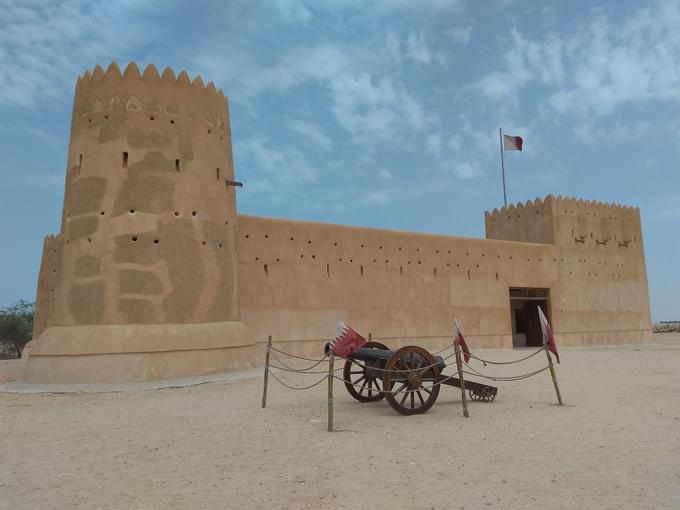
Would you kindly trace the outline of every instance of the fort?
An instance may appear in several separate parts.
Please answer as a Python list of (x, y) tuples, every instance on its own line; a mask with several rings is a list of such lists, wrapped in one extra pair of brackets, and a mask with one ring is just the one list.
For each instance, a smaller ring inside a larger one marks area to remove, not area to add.
[(537, 306), (546, 311), (561, 345), (613, 344), (646, 341), (651, 337), (649, 298), (639, 210), (631, 207), (551, 196), (485, 213), (486, 239), (449, 237), (249, 216), (237, 214), (227, 97), (212, 84), (166, 68), (162, 75), (150, 64), (142, 74), (133, 62), (122, 73), (114, 62), (105, 72), (99, 65), (79, 78), (76, 84), (60, 234), (45, 239), (38, 283), (33, 345), (24, 375), (27, 381), (46, 383), (139, 381), (187, 376), (254, 367), (261, 360), (268, 335), (285, 344), (287, 352), (318, 356), (325, 341), (333, 335), (338, 312), (358, 330), (397, 345), (441, 346), (451, 341), (453, 319), (457, 317), (473, 347), (521, 347), (541, 344)]

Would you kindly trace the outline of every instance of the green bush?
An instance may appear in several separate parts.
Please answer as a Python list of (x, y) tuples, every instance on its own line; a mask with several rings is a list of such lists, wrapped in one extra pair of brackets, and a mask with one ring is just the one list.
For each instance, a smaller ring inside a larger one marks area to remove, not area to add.
[(14, 348), (17, 357), (20, 357), (24, 347), (32, 337), (33, 322), (35, 311), (35, 307), (34, 303), (22, 300), (6, 308), (0, 308), (0, 344), (8, 345)]

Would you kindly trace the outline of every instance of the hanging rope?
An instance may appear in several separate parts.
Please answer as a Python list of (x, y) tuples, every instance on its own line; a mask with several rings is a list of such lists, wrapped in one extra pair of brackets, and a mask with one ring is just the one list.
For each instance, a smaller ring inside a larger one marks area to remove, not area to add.
[(282, 385), (290, 389), (295, 390), (305, 390), (310, 389), (316, 386), (327, 379), (328, 375), (325, 376), (318, 381), (308, 386), (300, 387), (292, 386), (284, 382), (275, 375), (275, 373), (270, 371), (269, 374), (278, 382)]
[(278, 356), (274, 355), (273, 356), (274, 359), (285, 368), (275, 367), (284, 370), (298, 372), (307, 372), (311, 370), (319, 365), (323, 362), (327, 360), (328, 356), (326, 355), (320, 360), (313, 364), (307, 367), (303, 368), (298, 368), (292, 367), (288, 365), (281, 359)]
[[(288, 372), (303, 374), (327, 374), (329, 370), (300, 370), (288, 367), (284, 365), (283, 366), (279, 366), (270, 362), (269, 366), (271, 370), (272, 369), (276, 369), (281, 371)], [(333, 370), (335, 372), (343, 371), (344, 367), (340, 367)]]
[(320, 359), (315, 359), (304, 357), (294, 355), (278, 349), (270, 345), (269, 349), (276, 352), (284, 355), (288, 357), (312, 362), (319, 362), (324, 361), (322, 360), (328, 356), (324, 356), (324, 358)]
[(455, 347), (452, 345), (450, 345), (443, 348), (438, 351), (432, 353), (433, 355), (437, 355), (449, 349)]
[(505, 382), (511, 382), (520, 380), (532, 377), (544, 371), (549, 369), (549, 365), (533, 372), (516, 376), (506, 376), (508, 377), (500, 376), (496, 377), (492, 376), (488, 376), (468, 366), (469, 368), (475, 372), (471, 372), (463, 371), (464, 374), (466, 374), (480, 377), (494, 381)]
[(498, 365), (508, 365), (518, 363), (526, 360), (536, 355), (545, 349), (542, 347), (536, 351), (525, 357), (517, 360), (506, 362), (499, 362), (487, 360), (476, 356), (473, 354), (469, 354), (470, 358), (480, 361), (485, 364)]
[[(310, 366), (298, 369), (288, 365), (277, 356), (273, 357), (279, 365), (270, 363), (270, 369), (275, 369), (283, 371), (304, 374), (324, 374), (325, 376), (309, 386), (299, 387), (289, 385), (281, 380), (275, 373), (270, 371), (271, 376), (285, 387), (295, 390), (305, 390), (315, 387), (329, 377), (327, 371), (311, 370), (329, 359), (327, 355), (318, 360), (294, 355), (270, 346), (270, 350), (291, 358), (314, 362)], [(345, 358), (346, 361), (364, 370), (371, 370), (377, 372), (396, 374), (422, 373), (455, 356), (455, 351), (440, 361), (428, 365), (406, 370), (398, 369), (389, 370), (372, 366), (367, 366), (365, 362), (361, 362), (353, 358)], [(511, 382), (529, 378), (548, 370), (548, 366), (529, 373), (513, 376), (490, 376), (485, 374), (465, 363), (470, 372), (463, 370), (464, 374), (479, 377), (493, 381), (506, 382)], [(497, 362), (488, 360), (472, 355), (470, 357), (485, 364), (500, 365), (508, 365), (526, 361), (545, 349), (541, 348), (525, 357), (508, 362)], [(398, 393), (410, 393), (421, 390), (428, 390), (447, 381), (456, 378), (458, 374), (452, 374), (437, 381), (428, 386), (421, 386), (417, 389), (400, 391)], [(333, 377), (348, 385), (368, 391), (367, 386), (354, 383), (334, 374)], [(381, 393), (385, 394), (394, 392), (370, 388), (371, 392)], [(448, 346), (433, 354), (437, 354), (452, 347)], [(334, 372), (343, 371), (344, 367), (334, 369)]]

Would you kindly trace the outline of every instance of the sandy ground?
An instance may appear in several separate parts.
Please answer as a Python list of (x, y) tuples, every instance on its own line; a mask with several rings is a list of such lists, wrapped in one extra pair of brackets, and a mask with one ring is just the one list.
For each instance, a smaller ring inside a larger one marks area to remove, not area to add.
[[(680, 509), (680, 334), (655, 335), (655, 344), (606, 348), (562, 349), (558, 377), (567, 406), (558, 407), (548, 373), (521, 382), (499, 383), (499, 395), (494, 403), (471, 403), (469, 419), (462, 418), (459, 389), (444, 387), (434, 408), (425, 415), (406, 417), (396, 414), (385, 402), (358, 404), (336, 383), (336, 433), (326, 433), (326, 384), (301, 393), (271, 385), (268, 409), (260, 409), (261, 379), (206, 384), (188, 388), (97, 394), (48, 395), (0, 394), (0, 508), (127, 508), (140, 509), (165, 508), (290, 508), (545, 509)], [(20, 375), (20, 361), (0, 362), (0, 381), (12, 380)], [(478, 351), (487, 359), (510, 360), (522, 353), (508, 351)], [(538, 355), (521, 368), (529, 371), (546, 360)], [(517, 369), (503, 372), (480, 366), (489, 373), (517, 374)], [(314, 381), (297, 376), (286, 380), (302, 384)]]

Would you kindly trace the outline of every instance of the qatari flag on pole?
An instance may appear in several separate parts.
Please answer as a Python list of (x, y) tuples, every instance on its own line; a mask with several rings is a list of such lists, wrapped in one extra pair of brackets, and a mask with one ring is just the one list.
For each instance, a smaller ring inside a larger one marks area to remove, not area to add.
[(522, 151), (523, 143), (523, 139), (519, 136), (512, 136), (503, 134), (503, 146), (504, 150), (515, 150)]
[(522, 137), (503, 134), (502, 129), (499, 129), (500, 153), (501, 158), (502, 180), (504, 204), (507, 208), (507, 197), (505, 177), (504, 152), (510, 150), (515, 150), (522, 151), (523, 145), (523, 141)]
[(330, 343), (330, 348), (334, 354), (342, 357), (346, 357), (353, 352), (360, 348), (367, 343), (366, 339), (340, 319), (338, 319), (336, 325), (336, 336)]
[(454, 318), (454, 325), (456, 332), (455, 338), (459, 341), (460, 346), (463, 353), (465, 362), (469, 362), (470, 358), (471, 352), (466, 342), (462, 332), (457, 321)]
[(539, 316), (543, 333), (544, 345), (547, 343), (549, 351), (553, 353), (559, 365), (560, 359), (558, 353), (554, 336), (552, 329), (548, 322), (546, 317), (540, 307), (538, 307)]

